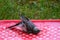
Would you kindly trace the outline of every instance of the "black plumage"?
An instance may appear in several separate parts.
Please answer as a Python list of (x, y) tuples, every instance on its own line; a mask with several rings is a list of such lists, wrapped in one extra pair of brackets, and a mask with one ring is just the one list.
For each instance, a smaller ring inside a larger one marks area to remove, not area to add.
[(15, 26), (19, 26), (18, 25), (22, 24), (22, 30), (27, 33), (31, 33), (36, 34), (40, 32), (40, 30), (36, 28), (34, 24), (33, 25), (32, 21), (31, 21), (27, 18), (28, 17), (22, 16), (20, 17), (22, 21), (18, 23), (15, 25), (8, 27), (11, 28)]

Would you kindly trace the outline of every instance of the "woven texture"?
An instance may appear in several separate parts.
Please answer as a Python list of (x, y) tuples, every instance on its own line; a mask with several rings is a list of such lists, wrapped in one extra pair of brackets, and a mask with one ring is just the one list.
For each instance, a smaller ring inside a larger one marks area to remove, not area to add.
[(42, 21), (38, 22), (38, 21), (33, 22), (36, 26), (37, 28), (41, 30), (41, 32), (36, 35), (32, 34), (28, 34), (21, 31), (15, 28), (10, 29), (6, 29), (6, 28), (19, 22), (20, 21), (8, 21), (10, 22), (6, 21), (8, 22), (0, 21), (0, 40), (60, 40), (60, 22), (40, 22)]

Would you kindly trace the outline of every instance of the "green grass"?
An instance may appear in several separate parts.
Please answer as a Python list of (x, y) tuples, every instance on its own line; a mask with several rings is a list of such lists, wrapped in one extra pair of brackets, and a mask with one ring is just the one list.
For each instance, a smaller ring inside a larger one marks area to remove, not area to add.
[[(23, 3), (17, 3), (20, 1), (14, 0), (0, 0), (0, 17), (1, 21), (3, 19), (19, 19), (19, 15), (18, 14), (20, 13), (30, 18), (31, 19), (60, 19), (60, 1), (58, 1), (52, 0), (54, 1), (50, 0), (41, 0), (38, 2), (34, 1), (36, 2), (29, 4), (31, 3), (26, 2), (28, 3), (21, 2)], [(24, 5), (21, 4), (24, 3)]]

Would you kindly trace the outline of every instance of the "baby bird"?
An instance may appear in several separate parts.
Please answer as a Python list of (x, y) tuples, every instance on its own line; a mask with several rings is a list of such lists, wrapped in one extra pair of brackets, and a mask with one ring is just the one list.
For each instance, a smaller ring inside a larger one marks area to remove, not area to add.
[(29, 34), (31, 33), (36, 34), (37, 34), (41, 31), (37, 28), (36, 27), (32, 22), (33, 21), (31, 21), (26, 17), (22, 15), (21, 16), (20, 19), (21, 17), (21, 22), (20, 22), (15, 25), (9, 27), (9, 28), (13, 28), (11, 27), (22, 25), (22, 27), (21, 27), (23, 31)]

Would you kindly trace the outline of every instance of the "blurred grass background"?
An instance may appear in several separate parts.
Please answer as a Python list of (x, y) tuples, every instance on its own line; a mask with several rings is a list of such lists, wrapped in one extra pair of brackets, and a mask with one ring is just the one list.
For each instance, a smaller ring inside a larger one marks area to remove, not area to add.
[(18, 16), (19, 13), (24, 15), (30, 18), (31, 19), (60, 19), (60, 0), (0, 0), (0, 20), (5, 19), (19, 19), (19, 14)]

